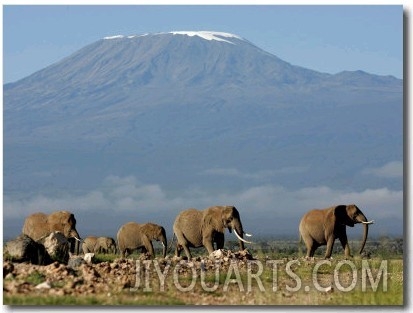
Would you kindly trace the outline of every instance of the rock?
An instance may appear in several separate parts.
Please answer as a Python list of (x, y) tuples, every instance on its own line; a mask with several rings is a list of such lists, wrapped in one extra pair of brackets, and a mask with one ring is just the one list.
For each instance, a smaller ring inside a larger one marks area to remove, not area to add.
[(211, 258), (219, 259), (224, 257), (225, 254), (223, 249), (219, 249), (214, 251), (208, 256)]
[(92, 261), (95, 255), (94, 253), (86, 253), (84, 256), (84, 261), (88, 264), (92, 264)]
[(14, 267), (13, 263), (9, 262), (5, 262), (3, 265), (3, 278), (6, 278), (8, 274), (11, 274), (13, 272), (14, 268)]
[(34, 288), (39, 289), (50, 289), (51, 287), (51, 286), (50, 282), (46, 281), (44, 282), (43, 282), (35, 286), (37, 287)]
[(69, 243), (66, 237), (60, 232), (54, 231), (49, 235), (39, 241), (42, 242), (51, 259), (58, 262), (67, 264), (69, 259)]
[(15, 277), (13, 273), (8, 273), (4, 278), (6, 280), (10, 280), (15, 278), (13, 277)]
[(85, 264), (80, 267), (82, 274), (83, 279), (87, 282), (96, 282), (96, 281), (100, 276), (100, 275), (92, 266)]
[(7, 259), (8, 256), (12, 260), (16, 262), (23, 262), (28, 261), (33, 264), (44, 265), (50, 263), (50, 258), (45, 248), (42, 244), (36, 242), (26, 235), (22, 234), (17, 237), (17, 238), (6, 243), (5, 250), (4, 250)]
[(86, 263), (84, 259), (81, 257), (71, 257), (73, 258), (69, 258), (67, 265), (70, 268), (74, 270), (78, 268), (81, 265)]

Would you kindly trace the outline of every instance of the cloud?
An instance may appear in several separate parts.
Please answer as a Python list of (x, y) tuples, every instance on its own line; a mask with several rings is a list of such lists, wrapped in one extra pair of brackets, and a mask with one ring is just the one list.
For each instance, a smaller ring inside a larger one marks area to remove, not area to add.
[(275, 170), (266, 170), (258, 171), (253, 173), (249, 173), (243, 172), (235, 168), (214, 168), (208, 169), (200, 173), (203, 175), (223, 176), (240, 178), (247, 179), (263, 179), (274, 176), (278, 174), (292, 174), (303, 173), (308, 170), (308, 166), (294, 166), (292, 167), (285, 167)]
[(288, 189), (282, 186), (269, 184), (254, 186), (233, 192), (215, 192), (199, 189), (186, 189), (180, 195), (169, 193), (157, 184), (144, 184), (133, 176), (122, 177), (110, 176), (105, 179), (99, 188), (80, 195), (67, 194), (53, 197), (41, 195), (23, 199), (18, 199), (4, 195), (4, 218), (14, 218), (24, 216), (37, 211), (49, 212), (60, 209), (92, 212), (109, 213), (117, 212), (121, 213), (130, 212), (144, 219), (146, 214), (171, 216), (183, 209), (193, 207), (201, 209), (214, 205), (234, 205), (240, 209), (246, 217), (253, 220), (263, 219), (260, 223), (272, 224), (276, 220), (281, 224), (283, 218), (296, 218), (308, 210), (315, 208), (324, 208), (334, 205), (355, 203), (364, 211), (369, 218), (376, 219), (394, 218), (403, 220), (403, 190), (391, 190), (387, 188), (369, 189), (358, 191), (333, 189), (327, 186), (318, 186), (295, 189)]
[(381, 167), (375, 168), (368, 168), (362, 171), (363, 174), (368, 175), (373, 175), (378, 177), (391, 178), (398, 178), (403, 177), (403, 162), (399, 161), (393, 161), (386, 164)]

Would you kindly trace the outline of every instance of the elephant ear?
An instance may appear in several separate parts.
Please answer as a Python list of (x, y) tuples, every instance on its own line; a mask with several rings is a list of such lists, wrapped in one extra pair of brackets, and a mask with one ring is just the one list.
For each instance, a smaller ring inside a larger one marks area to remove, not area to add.
[(222, 232), (224, 231), (224, 227), (226, 227), (222, 222), (222, 211), (220, 207), (214, 207), (206, 210), (203, 215), (201, 228), (203, 233), (205, 229), (209, 230), (210, 232), (211, 228), (217, 231)]
[(205, 229), (209, 229), (211, 224), (212, 224), (212, 217), (210, 213), (208, 212), (206, 215), (205, 213), (202, 219), (201, 230), (202, 228), (202, 232), (203, 234)]
[(230, 218), (232, 219), (235, 212), (234, 211), (234, 207), (230, 206), (226, 206), (222, 208), (221, 217), (222, 223), (226, 229), (227, 227), (228, 229), (228, 219)]
[(334, 210), (334, 214), (336, 218), (336, 223), (343, 224), (341, 225), (346, 225), (352, 227), (354, 226), (354, 222), (349, 218), (346, 205), (337, 205)]

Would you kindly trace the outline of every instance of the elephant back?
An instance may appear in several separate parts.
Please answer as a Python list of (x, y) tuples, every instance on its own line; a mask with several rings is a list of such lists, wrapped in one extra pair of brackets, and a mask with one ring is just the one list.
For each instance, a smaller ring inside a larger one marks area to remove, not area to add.
[(141, 227), (142, 225), (135, 222), (128, 222), (120, 227), (117, 234), (117, 241), (119, 249), (124, 249), (129, 247), (134, 246), (139, 243), (140, 243), (140, 237)]
[(200, 228), (203, 217), (203, 211), (192, 208), (188, 209), (180, 212), (176, 218), (174, 223), (174, 227), (176, 226), (178, 229), (185, 230), (193, 227)]
[(26, 217), (22, 230), (22, 233), (28, 236), (35, 241), (36, 241), (49, 234), (50, 232), (49, 225), (48, 227), (47, 220), (47, 216), (45, 213), (37, 212), (39, 213), (34, 213)]
[(203, 211), (192, 208), (180, 212), (176, 218), (173, 227), (174, 232), (176, 235), (179, 241), (187, 240), (191, 245), (191, 246), (198, 247), (202, 245), (202, 229)]
[(47, 216), (47, 222), (49, 226), (50, 230), (57, 231), (59, 231), (63, 233), (68, 237), (68, 233), (71, 229), (75, 229), (76, 225), (76, 220), (71, 212), (65, 211), (55, 211), (57, 212), (53, 212)]

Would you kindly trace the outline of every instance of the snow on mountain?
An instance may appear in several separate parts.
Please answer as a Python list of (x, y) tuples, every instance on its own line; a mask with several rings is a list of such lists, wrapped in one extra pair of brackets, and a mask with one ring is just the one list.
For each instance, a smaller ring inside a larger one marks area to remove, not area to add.
[(172, 34), (177, 35), (186, 35), (191, 37), (193, 36), (197, 36), (207, 40), (213, 40), (227, 42), (233, 44), (231, 41), (223, 39), (222, 37), (227, 38), (236, 38), (242, 40), (244, 40), (242, 38), (236, 35), (228, 33), (222, 32), (201, 31), (174, 31), (176, 32), (171, 32)]
[[(213, 40), (225, 42), (235, 44), (229, 40), (223, 39), (224, 38), (235, 38), (240, 40), (244, 40), (242, 38), (236, 35), (224, 32), (204, 31), (173, 31), (171, 32), (162, 32), (154, 34), (151, 34), (152, 36), (157, 35), (169, 34), (178, 35), (185, 35), (191, 37), (196, 36), (209, 41)], [(128, 35), (130, 36), (118, 35), (109, 36), (102, 38), (105, 40), (119, 39), (126, 38), (132, 39), (133, 38), (151, 35), (146, 33), (141, 35)]]

